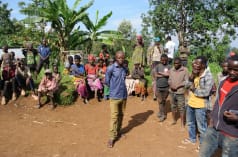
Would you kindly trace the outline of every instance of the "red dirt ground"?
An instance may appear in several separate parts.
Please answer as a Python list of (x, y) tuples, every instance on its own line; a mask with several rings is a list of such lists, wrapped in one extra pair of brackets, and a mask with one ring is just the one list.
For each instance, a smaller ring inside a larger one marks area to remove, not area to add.
[(40, 109), (37, 109), (33, 106), (37, 103), (30, 97), (25, 98), (19, 98), (16, 102), (10, 102), (4, 106), (0, 106), (0, 157), (94, 157), (182, 157), (194, 157), (199, 155), (195, 150), (198, 145), (183, 145), (180, 141), (187, 137), (187, 130), (181, 130), (179, 120), (177, 124), (173, 126), (170, 125), (171, 121), (171, 113), (169, 112), (166, 120), (162, 123), (158, 122), (157, 113), (157, 103), (149, 96), (143, 103), (138, 97), (129, 97), (123, 124), (123, 131), (127, 134), (116, 142), (113, 148), (107, 148), (110, 112), (109, 101), (103, 101), (99, 103), (95, 100), (90, 100), (89, 104), (85, 105), (79, 100), (73, 105), (65, 107), (60, 106), (53, 110), (47, 105)]

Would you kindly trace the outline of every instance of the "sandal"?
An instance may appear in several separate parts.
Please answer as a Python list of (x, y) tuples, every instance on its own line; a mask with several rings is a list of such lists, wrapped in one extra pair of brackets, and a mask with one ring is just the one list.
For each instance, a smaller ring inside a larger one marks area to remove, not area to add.
[(188, 139), (185, 139), (180, 142), (183, 144), (190, 144), (195, 145), (195, 142), (192, 142), (192, 141)]
[(113, 140), (109, 140), (108, 143), (107, 147), (108, 145), (108, 148), (113, 148), (114, 141)]
[(200, 146), (198, 146), (195, 151), (198, 152), (200, 151)]

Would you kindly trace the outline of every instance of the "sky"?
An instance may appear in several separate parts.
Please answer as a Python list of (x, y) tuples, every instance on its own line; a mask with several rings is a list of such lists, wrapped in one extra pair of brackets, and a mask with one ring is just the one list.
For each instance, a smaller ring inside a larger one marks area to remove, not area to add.
[[(96, 10), (100, 11), (99, 12), (99, 19), (111, 11), (113, 12), (113, 13), (109, 20), (107, 24), (103, 29), (116, 30), (121, 22), (124, 20), (130, 21), (132, 25), (137, 31), (137, 33), (140, 33), (141, 27), (141, 22), (142, 22), (140, 17), (142, 13), (146, 13), (149, 9), (149, 4), (148, 0), (94, 0), (94, 4), (86, 11), (89, 13), (90, 18), (94, 21), (95, 19)], [(8, 8), (14, 9), (11, 13), (11, 18), (15, 18), (19, 20), (24, 18), (24, 15), (20, 14), (18, 4), (18, 2), (23, 1), (27, 3), (30, 1), (26, 0), (2, 0), (3, 3), (8, 3)], [(81, 7), (85, 4), (89, 2), (89, 0), (82, 0), (80, 4)], [(74, 0), (67, 0), (68, 3), (71, 8), (72, 4), (73, 6)]]
[[(141, 15), (142, 13), (146, 13), (149, 9), (149, 0), (94, 0), (94, 4), (87, 10), (87, 14), (88, 12), (90, 17), (94, 22), (95, 18), (96, 10), (100, 11), (99, 12), (99, 19), (111, 11), (113, 12), (112, 16), (109, 19), (107, 25), (102, 29), (105, 30), (117, 30), (118, 27), (120, 23), (124, 20), (130, 21), (132, 25), (136, 30), (138, 35), (139, 33), (140, 35), (141, 27), (141, 22), (142, 24)], [(19, 11), (18, 2), (23, 1), (27, 2), (28, 4), (29, 0), (2, 0), (3, 3), (8, 3), (8, 8), (14, 9), (11, 13), (11, 18), (15, 18), (19, 20), (24, 18), (24, 15), (20, 14)], [(238, 47), (238, 39), (232, 41), (231, 46), (234, 47)], [(89, 2), (89, 0), (82, 0), (79, 6), (82, 6)], [(70, 7), (72, 6), (75, 0), (67, 0), (68, 3)], [(177, 45), (178, 45), (178, 41), (177, 37), (172, 37), (172, 40), (174, 40), (176, 44)], [(81, 28), (84, 29), (83, 25)]]

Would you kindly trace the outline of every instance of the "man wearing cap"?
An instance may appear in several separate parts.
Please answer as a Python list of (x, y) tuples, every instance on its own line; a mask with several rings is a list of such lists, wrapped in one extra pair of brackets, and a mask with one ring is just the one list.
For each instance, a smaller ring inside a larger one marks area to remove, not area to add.
[(150, 65), (152, 69), (158, 64), (159, 64), (161, 56), (161, 54), (165, 53), (164, 52), (162, 46), (160, 44), (160, 39), (159, 37), (155, 37), (154, 40), (154, 45), (148, 49), (147, 56), (148, 60), (146, 61), (148, 61), (148, 65)]
[(155, 37), (154, 40), (154, 45), (148, 49), (147, 56), (147, 64), (151, 67), (152, 81), (153, 90), (154, 94), (153, 99), (156, 100), (156, 79), (157, 79), (154, 74), (155, 73), (154, 69), (160, 62), (161, 56), (164, 52), (162, 46), (160, 44), (160, 39), (159, 37)]
[(49, 98), (52, 104), (51, 103), (51, 107), (53, 110), (56, 106), (55, 102), (54, 101), (54, 94), (57, 90), (58, 88), (56, 79), (53, 77), (52, 72), (50, 69), (46, 69), (45, 71), (45, 75), (42, 79), (39, 86), (38, 91), (38, 103), (36, 107), (39, 108), (41, 108), (42, 107), (41, 98), (44, 94), (45, 95), (47, 96), (47, 100)]

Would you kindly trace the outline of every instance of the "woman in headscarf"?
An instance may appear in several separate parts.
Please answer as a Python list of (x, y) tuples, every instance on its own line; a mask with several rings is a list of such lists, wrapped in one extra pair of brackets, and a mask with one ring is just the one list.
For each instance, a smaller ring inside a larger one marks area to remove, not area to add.
[(98, 99), (98, 101), (101, 101), (102, 88), (103, 88), (99, 78), (98, 79), (97, 72), (97, 67), (95, 63), (95, 57), (93, 55), (89, 54), (88, 59), (88, 64), (85, 65), (85, 69), (87, 77), (87, 81), (89, 86), (91, 90), (95, 92), (95, 97), (99, 98)]

